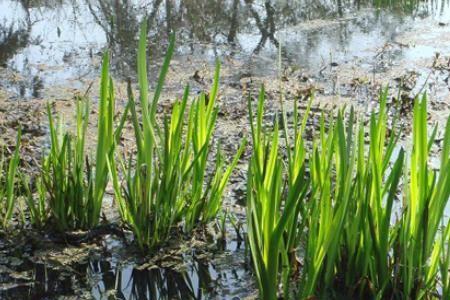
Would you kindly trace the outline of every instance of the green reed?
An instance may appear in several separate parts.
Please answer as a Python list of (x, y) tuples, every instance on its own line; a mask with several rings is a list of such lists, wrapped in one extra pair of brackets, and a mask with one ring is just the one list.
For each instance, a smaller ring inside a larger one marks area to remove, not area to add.
[[(275, 299), (279, 293), (288, 299), (293, 293), (302, 299), (313, 297), (356, 297), (374, 299), (429, 299), (437, 296), (439, 285), (443, 296), (449, 294), (449, 223), (443, 215), (450, 196), (450, 117), (445, 130), (439, 171), (432, 170), (428, 164), (429, 154), (437, 134), (436, 126), (429, 136), (427, 129), (427, 100), (426, 95), (416, 101), (413, 113), (413, 143), (409, 165), (405, 159), (407, 152), (399, 145), (398, 116), (392, 118), (392, 129), (388, 127), (387, 90), (381, 92), (379, 110), (371, 114), (366, 127), (364, 118), (358, 119), (354, 111), (340, 110), (335, 117), (322, 114), (319, 131), (313, 138), (311, 153), (296, 144), (286, 147), (285, 160), (280, 150), (278, 124), (268, 131), (262, 125), (264, 91), (260, 94), (256, 123), (252, 121), (253, 155), (249, 165), (247, 216), (249, 242), (262, 299)], [(301, 185), (295, 193), (299, 198), (290, 204), (290, 189), (295, 190), (292, 179), (292, 151), (302, 153), (301, 165), (309, 174), (302, 173)], [(287, 287), (294, 276), (298, 277), (298, 289)], [(299, 268), (291, 253), (300, 254), (302, 261)], [(295, 226), (286, 226), (288, 218), (296, 219)], [(295, 243), (289, 245), (290, 236), (299, 236)], [(295, 113), (294, 128), (298, 127), (297, 111)], [(285, 137), (291, 133), (284, 126)], [(250, 119), (254, 119), (250, 106)]]
[(20, 128), (17, 134), (15, 149), (10, 158), (9, 159), (5, 153), (6, 149), (2, 149), (0, 156), (0, 220), (2, 228), (5, 229), (9, 226), (9, 221), (11, 220), (16, 202), (16, 187), (18, 179), (18, 168), (20, 160), (20, 152), (21, 132)]
[[(303, 133), (306, 123), (306, 118), (301, 127), (295, 129), (293, 149), (288, 148), (288, 161), (287, 168), (283, 163), (279, 151), (279, 125), (277, 120), (273, 128), (265, 130), (262, 122), (263, 118), (265, 94), (262, 87), (258, 100), (256, 116), (254, 116), (249, 98), (249, 109), (253, 147), (253, 154), (249, 165), (247, 189), (247, 214), (248, 238), (260, 290), (261, 297), (265, 299), (277, 299), (278, 285), (283, 281), (287, 285), (286, 281), (291, 270), (291, 264), (295, 258), (294, 248), (300, 234), (299, 217), (309, 185), (305, 175), (305, 148), (303, 138)], [(286, 137), (286, 143), (290, 146), (290, 140)], [(279, 271), (282, 265), (282, 272)]]
[(414, 108), (413, 133), (413, 145), (407, 177), (409, 184), (405, 185), (404, 199), (404, 213), (402, 217), (398, 240), (400, 251), (399, 256), (402, 293), (408, 297), (419, 299), (426, 299), (434, 295), (437, 283), (436, 277), (438, 272), (439, 264), (442, 254), (448, 246), (448, 240), (442, 241), (440, 229), (441, 225), (444, 220), (444, 212), (450, 198), (450, 119), (449, 117), (443, 138), (439, 171), (431, 169), (428, 163), (431, 149), (435, 141), (436, 130), (429, 136), (427, 130), (427, 97), (423, 95), (422, 99), (417, 99)]
[[(392, 250), (392, 238), (396, 236), (395, 226), (391, 224), (393, 216), (393, 207), (399, 188), (404, 161), (404, 151), (397, 146), (399, 134), (392, 130), (387, 136), (387, 112), (386, 108), (387, 90), (380, 94), (379, 111), (370, 115), (367, 130), (363, 124), (364, 119), (357, 122), (352, 110), (344, 123), (344, 110), (338, 114), (335, 130), (332, 123), (328, 129), (328, 142), (333, 137), (338, 148), (330, 150), (329, 142), (325, 143), (322, 132), (320, 141), (322, 145), (320, 153), (329, 152), (335, 165), (317, 174), (325, 175), (331, 187), (331, 193), (327, 192), (326, 203), (333, 203), (327, 207), (327, 211), (321, 211), (316, 214), (327, 216), (337, 214), (340, 206), (345, 205), (345, 215), (342, 221), (342, 228), (332, 225), (330, 230), (336, 242), (324, 256), (324, 264), (317, 263), (317, 268), (324, 268), (314, 276), (323, 279), (318, 282), (321, 291), (332, 290), (338, 279), (345, 282), (341, 286), (341, 292), (348, 293), (356, 292), (363, 293), (375, 286), (378, 292), (384, 290), (388, 285), (392, 267), (389, 255)], [(323, 161), (329, 161), (322, 153), (322, 162), (316, 161), (313, 156), (313, 169), (320, 170)], [(312, 295), (317, 288), (316, 283), (308, 286), (306, 294)], [(318, 226), (311, 217), (311, 227), (323, 226), (321, 221)], [(322, 121), (321, 132), (326, 130)], [(306, 255), (305, 259), (307, 263), (309, 255)], [(316, 191), (323, 190), (312, 187)], [(327, 235), (327, 230), (321, 234)], [(315, 239), (315, 233), (310, 238)]]
[[(60, 230), (77, 229), (88, 229), (96, 226), (99, 222), (104, 194), (108, 181), (109, 171), (107, 167), (107, 161), (113, 158), (115, 145), (123, 127), (126, 113), (118, 126), (114, 128), (115, 107), (113, 82), (109, 75), (109, 56), (107, 52), (103, 58), (98, 109), (97, 137), (96, 144), (95, 167), (86, 150), (86, 136), (89, 122), (90, 104), (89, 99), (78, 99), (76, 105), (76, 116), (75, 133), (68, 132), (65, 128), (61, 118), (54, 119), (49, 103), (47, 109), (50, 132), (50, 151), (43, 161), (41, 177), (38, 183), (38, 198), (36, 202), (27, 200), (32, 221), (37, 224), (46, 219), (52, 220)], [(43, 216), (43, 198), (47, 198), (49, 217)]]
[[(171, 39), (153, 96), (149, 104), (146, 50), (147, 44), (146, 37), (147, 31), (145, 22), (143, 22), (140, 34), (138, 57), (138, 71), (142, 127), (133, 94), (129, 86), (129, 101), (137, 151), (135, 159), (129, 158), (127, 163), (120, 163), (124, 179), (121, 185), (115, 161), (109, 160), (110, 171), (112, 175), (116, 198), (123, 221), (130, 226), (140, 249), (153, 248), (166, 241), (173, 229), (179, 224), (183, 224), (184, 229), (187, 233), (200, 224), (204, 224), (216, 216), (221, 207), (223, 194), (226, 184), (237, 161), (244, 149), (244, 142), (234, 159), (227, 168), (218, 144), (214, 164), (207, 163), (211, 160), (213, 145), (213, 137), (218, 111), (216, 104), (220, 64), (217, 65), (213, 86), (208, 96), (202, 94), (188, 105), (189, 87), (187, 87), (181, 100), (175, 102), (170, 114), (165, 114), (160, 123), (156, 116), (157, 106), (174, 48), (174, 38)], [(208, 176), (208, 168), (212, 169)]]

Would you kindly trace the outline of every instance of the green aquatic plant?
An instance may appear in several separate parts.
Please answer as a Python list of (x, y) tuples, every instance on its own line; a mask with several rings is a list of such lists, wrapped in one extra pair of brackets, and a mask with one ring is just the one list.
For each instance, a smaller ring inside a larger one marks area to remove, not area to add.
[[(350, 202), (352, 176), (355, 165), (355, 148), (347, 148), (351, 141), (351, 134), (346, 137), (342, 110), (338, 115), (335, 125), (333, 120), (328, 123), (328, 131), (325, 130), (325, 119), (323, 114), (321, 118), (320, 137), (318, 144), (314, 141), (311, 160), (311, 206), (308, 214), (307, 229), (307, 240), (305, 252), (303, 275), (301, 285), (301, 293), (303, 299), (314, 295), (317, 286), (329, 285), (330, 272), (334, 271), (331, 265), (338, 254), (340, 242)], [(321, 278), (323, 283), (318, 282)], [(324, 273), (324, 278), (320, 277)]]
[(444, 219), (445, 210), (450, 198), (450, 118), (448, 119), (443, 138), (439, 171), (433, 170), (429, 165), (430, 151), (435, 141), (436, 130), (429, 136), (427, 130), (427, 96), (425, 95), (420, 99), (416, 100), (414, 108), (413, 131), (413, 144), (404, 195), (404, 210), (399, 231), (399, 252), (397, 253), (400, 266), (398, 279), (403, 295), (415, 299), (429, 299), (435, 292), (437, 282), (436, 278), (438, 271), (440, 260), (448, 245), (448, 241), (442, 241), (442, 234), (439, 230)]
[(16, 187), (18, 180), (18, 168), (20, 160), (20, 152), (21, 132), (20, 127), (17, 134), (15, 149), (11, 157), (8, 158), (3, 149), (0, 155), (0, 217), (1, 227), (5, 230), (8, 226), (13, 214), (16, 201)]
[[(233, 170), (245, 148), (246, 141), (244, 140), (237, 152), (232, 162), (226, 167), (220, 147), (220, 143), (217, 144), (217, 149), (215, 157), (215, 165), (212, 166), (208, 163), (210, 159), (213, 145), (212, 138), (214, 132), (218, 110), (216, 104), (219, 78), (220, 64), (218, 63), (216, 67), (213, 85), (211, 90), (207, 97), (204, 93), (191, 104), (189, 114), (187, 121), (188, 123), (185, 144), (185, 160), (190, 156), (192, 161), (192, 168), (190, 172), (188, 180), (192, 183), (187, 196), (187, 204), (188, 208), (184, 217), (184, 225), (185, 231), (190, 231), (200, 223), (205, 224), (215, 218), (221, 208), (223, 194), (227, 183)], [(208, 181), (207, 171), (208, 173), (208, 167), (212, 167), (212, 173)], [(178, 140), (182, 142), (181, 135)]]
[[(33, 188), (30, 181), (30, 177), (24, 174), (21, 174), (21, 182), (24, 189), (24, 198), (27, 208), (28, 216), (30, 224), (34, 227), (40, 229), (44, 227), (48, 220), (49, 214), (47, 203), (47, 197), (46, 190), (41, 177), (37, 177), (35, 186), (37, 191), (36, 192), (36, 196), (33, 192)], [(26, 210), (22, 209), (23, 218), (25, 219), (25, 211)]]
[[(328, 138), (322, 133), (326, 131), (322, 117), (318, 151), (314, 152), (312, 160), (313, 195), (320, 195), (320, 199), (314, 201), (309, 228), (323, 228), (325, 223), (330, 225), (329, 229), (324, 228), (324, 232), (309, 231), (309, 240), (313, 239), (313, 244), (316, 249), (305, 255), (305, 269), (309, 268), (308, 260), (311, 256), (317, 262), (312, 275), (305, 275), (306, 282), (316, 281), (306, 285), (304, 296), (313, 295), (318, 287), (321, 291), (332, 290), (337, 277), (342, 279), (345, 284), (340, 284), (341, 293), (371, 293), (372, 287), (376, 287), (377, 292), (383, 291), (388, 286), (393, 264), (389, 259), (392, 248), (392, 241), (396, 234), (396, 227), (391, 224), (393, 217), (393, 206), (399, 190), (404, 161), (404, 150), (398, 147), (398, 134), (392, 129), (387, 140), (387, 112), (386, 107), (387, 89), (380, 94), (380, 103), (378, 111), (370, 114), (368, 130), (363, 125), (363, 120), (357, 122), (353, 109), (344, 122), (344, 111), (339, 112), (335, 126), (332, 120), (328, 126)], [(331, 231), (335, 244), (329, 247), (315, 243), (316, 237), (327, 236)], [(319, 249), (330, 250), (324, 252), (321, 265), (319, 257), (312, 254)], [(332, 216), (339, 216), (341, 221), (331, 225)], [(316, 222), (315, 218), (330, 218), (329, 222), (324, 221)], [(332, 162), (325, 169), (320, 168), (327, 162)], [(367, 135), (368, 143), (364, 140)], [(342, 227), (336, 225), (342, 223)]]
[[(428, 165), (429, 153), (437, 133), (437, 126), (428, 137), (427, 128), (427, 96), (416, 100), (413, 115), (413, 144), (410, 161), (405, 167), (405, 151), (398, 145), (399, 133), (395, 131), (395, 121), (392, 130), (387, 129), (387, 89), (381, 94), (379, 110), (371, 115), (367, 132), (360, 124), (356, 141), (352, 141), (354, 118), (350, 112), (347, 129), (334, 130), (337, 147), (327, 159), (325, 153), (333, 149), (332, 138), (328, 137), (321, 148), (322, 161), (317, 162), (318, 152), (313, 154), (311, 170), (313, 197), (319, 191), (320, 199), (314, 201), (310, 213), (311, 221), (308, 225), (308, 241), (305, 256), (305, 271), (310, 268), (309, 259), (316, 262), (311, 273), (306, 273), (301, 288), (305, 297), (336, 292), (336, 281), (345, 278), (345, 284), (340, 283), (338, 292), (350, 295), (357, 293), (362, 297), (405, 299), (428, 299), (435, 294), (438, 282), (436, 278), (440, 263), (442, 271), (447, 262), (444, 253), (447, 242), (442, 242), (442, 236), (438, 230), (444, 219), (444, 211), (450, 197), (449, 182), (449, 157), (450, 127), (447, 123), (443, 141), (440, 172), (432, 171)], [(345, 205), (345, 215), (323, 232), (311, 230), (332, 223), (324, 221), (323, 216), (332, 219), (335, 215), (340, 216), (341, 205)], [(335, 166), (322, 172), (320, 177), (314, 175), (316, 168), (324, 165), (323, 161), (335, 161)], [(317, 244), (316, 240), (331, 234), (337, 243), (327, 249), (327, 243)], [(403, 207), (396, 211), (399, 217), (395, 217), (394, 201), (399, 198), (403, 200)], [(325, 189), (317, 189), (315, 182), (331, 187), (332, 193)], [(337, 118), (336, 128), (343, 127), (341, 113)], [(341, 198), (339, 190), (344, 191), (347, 187), (347, 199)], [(367, 150), (364, 138), (366, 133), (369, 138)], [(333, 125), (329, 124), (328, 132), (333, 131)], [(314, 248), (310, 251), (311, 238)], [(441, 276), (445, 282), (447, 274)], [(342, 167), (348, 174), (342, 174)], [(316, 207), (323, 207), (316, 213)]]
[[(138, 56), (138, 71), (140, 98), (141, 120), (137, 113), (136, 105), (131, 87), (129, 87), (129, 100), (137, 150), (136, 159), (130, 157), (127, 164), (120, 162), (124, 181), (121, 185), (115, 161), (109, 159), (109, 165), (120, 213), (124, 222), (129, 225), (140, 248), (154, 248), (168, 239), (172, 229), (181, 222), (186, 232), (190, 232), (194, 227), (206, 223), (216, 216), (221, 206), (222, 195), (231, 173), (244, 149), (243, 143), (232, 163), (225, 168), (223, 158), (218, 144), (215, 164), (210, 164), (213, 143), (212, 139), (218, 111), (216, 105), (220, 64), (217, 65), (213, 86), (208, 96), (202, 94), (188, 105), (189, 87), (186, 88), (182, 99), (174, 103), (171, 113), (164, 115), (161, 125), (156, 118), (157, 105), (174, 48), (174, 38), (171, 39), (153, 96), (153, 100), (149, 104), (146, 51), (146, 25), (143, 21), (140, 34)], [(206, 174), (211, 167), (211, 175)]]
[(442, 299), (449, 299), (450, 297), (450, 239), (450, 222), (446, 227), (444, 233), (441, 237), (442, 251), (441, 251), (439, 267), (440, 274), (440, 278), (439, 278), (441, 286), (441, 293)]
[[(281, 282), (287, 283), (292, 269), (293, 255), (295, 261), (295, 249), (301, 229), (299, 217), (303, 209), (305, 196), (309, 188), (308, 180), (305, 175), (305, 148), (303, 140), (303, 133), (306, 123), (306, 114), (301, 126), (295, 129), (294, 143), (293, 148), (288, 150), (288, 158), (287, 171), (279, 152), (279, 125), (277, 120), (273, 128), (265, 130), (262, 123), (264, 110), (264, 88), (262, 88), (259, 95), (256, 116), (254, 116), (249, 98), (249, 110), (253, 148), (253, 153), (249, 164), (247, 190), (247, 214), (248, 238), (254, 267), (260, 290), (260, 294), (263, 299), (277, 299), (278, 287)], [(286, 137), (286, 143), (290, 144), (290, 140)], [(298, 124), (297, 115), (295, 123)]]
[[(85, 140), (88, 121), (89, 106), (78, 98), (77, 103), (76, 134), (75, 136), (65, 130), (61, 117), (55, 121), (51, 112), (51, 107), (49, 103), (47, 106), (47, 112), (50, 131), (50, 140), (51, 144), (49, 153), (42, 164), (41, 182), (45, 190), (47, 196), (49, 210), (51, 217), (61, 231), (78, 228), (86, 228), (88, 223), (87, 201), (92, 201), (92, 171), (89, 164), (85, 169)], [(32, 220), (39, 210), (30, 199), (29, 204)], [(87, 170), (87, 183), (85, 174)]]
[[(413, 144), (409, 163), (399, 142), (398, 117), (388, 118), (387, 89), (380, 94), (378, 110), (370, 115), (367, 129), (363, 118), (358, 119), (354, 111), (340, 110), (336, 116), (321, 116), (319, 133), (312, 138), (312, 150), (310, 154), (301, 147), (289, 145), (290, 132), (285, 121), (286, 155), (282, 156), (277, 123), (268, 132), (262, 123), (264, 92), (260, 94), (256, 122), (252, 122), (253, 154), (249, 164), (247, 213), (248, 239), (262, 299), (275, 299), (282, 289), (286, 299), (294, 292), (290, 288), (296, 268), (292, 253), (300, 253), (303, 260), (298, 269), (297, 292), (301, 300), (313, 297), (353, 297), (383, 299), (429, 299), (440, 293), (447, 296), (449, 292), (449, 224), (444, 214), (450, 195), (450, 117), (444, 132), (439, 171), (432, 170), (428, 165), (429, 155), (437, 134), (437, 126), (428, 136), (427, 127), (427, 96), (416, 100), (413, 115)], [(305, 174), (300, 187), (292, 183), (293, 165), (292, 153), (299, 150), (302, 158), (299, 165), (310, 172)], [(291, 205), (289, 188), (295, 190), (295, 195), (302, 195)], [(292, 217), (296, 225), (286, 226)], [(290, 243), (290, 236), (298, 236), (294, 243)], [(396, 199), (402, 199), (402, 205), (396, 204)], [(250, 106), (250, 119), (254, 119)]]
[(95, 168), (92, 164), (92, 160), (86, 152), (86, 135), (89, 122), (90, 104), (88, 99), (78, 99), (76, 105), (76, 129), (74, 135), (65, 129), (61, 117), (56, 121), (52, 115), (49, 103), (47, 109), (50, 132), (50, 153), (45, 157), (42, 167), (41, 177), (38, 185), (39, 195), (37, 203), (27, 200), (32, 220), (37, 224), (38, 219), (43, 220), (47, 218), (42, 215), (42, 198), (47, 198), (47, 205), (50, 216), (48, 219), (54, 221), (59, 230), (78, 229), (88, 229), (94, 227), (99, 223), (104, 193), (108, 182), (108, 174), (107, 161), (114, 156), (114, 148), (122, 130), (127, 112), (127, 108), (118, 126), (114, 128), (115, 107), (113, 82), (109, 75), (109, 56), (106, 52), (103, 58), (100, 92), (95, 161)]

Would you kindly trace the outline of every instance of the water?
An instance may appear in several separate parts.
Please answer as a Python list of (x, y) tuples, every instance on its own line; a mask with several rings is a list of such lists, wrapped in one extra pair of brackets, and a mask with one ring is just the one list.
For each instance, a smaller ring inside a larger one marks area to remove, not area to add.
[[(180, 82), (192, 79), (193, 71), (205, 67), (212, 69), (216, 57), (223, 61), (223, 94), (226, 99), (238, 103), (243, 102), (242, 78), (254, 78), (270, 84), (278, 75), (278, 48), (281, 44), (281, 60), (290, 84), (301, 82), (301, 87), (312, 82), (318, 86), (318, 98), (332, 103), (346, 100), (369, 107), (373, 97), (367, 85), (398, 84), (398, 77), (409, 76), (414, 79), (409, 90), (411, 95), (425, 89), (430, 93), (434, 102), (431, 108), (431, 116), (437, 120), (448, 115), (449, 69), (437, 69), (432, 65), (436, 57), (445, 60), (450, 54), (450, 5), (448, 0), (420, 2), (416, 5), (396, 5), (376, 7), (370, 1), (308, 0), (250, 1), (228, 0), (184, 0), (126, 1), (52, 0), (20, 1), (0, 0), (0, 91), (5, 92), (8, 100), (70, 98), (74, 91), (83, 91), (89, 83), (98, 77), (101, 55), (108, 48), (112, 54), (112, 68), (117, 81), (134, 78), (137, 36), (140, 22), (148, 18), (151, 64), (151, 71), (156, 69), (162, 58), (170, 33), (175, 31), (177, 43), (174, 69), (179, 72), (172, 85), (181, 90)], [(214, 258), (198, 259), (195, 252), (182, 254), (182, 266), (167, 266), (138, 269), (142, 264), (117, 251), (124, 245), (109, 240), (104, 251), (94, 251), (92, 257), (62, 269), (44, 262), (20, 263), (20, 274), (28, 278), (12, 278), (0, 274), (0, 298), (33, 299), (51, 299), (61, 297), (108, 299), (228, 299), (255, 295), (256, 286), (248, 269), (245, 247), (231, 238), (224, 248), (214, 249)], [(226, 133), (230, 135), (241, 126)]]
[(27, 246), (18, 247), (17, 251), (8, 252), (0, 243), (0, 260), (2, 264), (0, 271), (0, 299), (152, 299), (229, 299), (235, 297), (244, 298), (255, 294), (256, 289), (245, 253), (245, 245), (231, 238), (225, 243), (221, 243), (209, 248), (208, 253), (198, 249), (168, 249), (154, 257), (144, 257), (113, 236), (107, 236), (101, 249), (92, 248), (85, 253), (86, 249), (68, 246), (64, 251), (59, 245), (39, 246), (48, 249), (32, 254)]

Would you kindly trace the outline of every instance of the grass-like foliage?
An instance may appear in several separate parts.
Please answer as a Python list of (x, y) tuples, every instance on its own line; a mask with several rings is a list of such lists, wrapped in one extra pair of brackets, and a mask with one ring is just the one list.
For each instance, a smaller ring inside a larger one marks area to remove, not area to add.
[(147, 77), (146, 38), (147, 31), (145, 21), (141, 27), (138, 56), (138, 70), (141, 116), (138, 115), (133, 94), (129, 87), (129, 100), (137, 150), (135, 159), (129, 158), (128, 163), (121, 163), (121, 170), (124, 177), (122, 185), (114, 160), (109, 161), (117, 201), (123, 221), (130, 226), (141, 249), (152, 248), (166, 241), (175, 225), (182, 224), (187, 233), (198, 225), (206, 223), (216, 216), (221, 207), (222, 197), (226, 184), (237, 161), (244, 149), (244, 143), (240, 148), (232, 163), (226, 167), (218, 144), (215, 160), (212, 164), (213, 136), (218, 111), (216, 103), (219, 75), (219, 63), (217, 67), (213, 86), (208, 96), (202, 94), (188, 105), (189, 87), (186, 88), (183, 98), (175, 103), (170, 114), (164, 116), (160, 123), (156, 116), (157, 105), (174, 48), (174, 41), (172, 37), (150, 104), (148, 92), (149, 86)]
[[(304, 287), (301, 292), (304, 297), (315, 294), (318, 288), (323, 291), (331, 287), (341, 279), (349, 286), (357, 287), (361, 290), (376, 284), (380, 290), (386, 286), (385, 280), (389, 277), (388, 262), (392, 229), (396, 226), (391, 226), (394, 201), (397, 195), (404, 161), (404, 150), (396, 148), (399, 134), (392, 130), (387, 141), (387, 113), (386, 108), (387, 90), (380, 97), (379, 113), (370, 115), (368, 130), (361, 122), (357, 123), (353, 110), (345, 122), (343, 110), (339, 112), (334, 122), (333, 118), (326, 128), (323, 116), (320, 126), (320, 134), (319, 141), (314, 148), (311, 162), (312, 190), (312, 198), (308, 224), (309, 230), (305, 260)], [(398, 150), (397, 156), (393, 157), (394, 150)], [(366, 134), (369, 138), (367, 144), (365, 138)]]
[[(72, 229), (90, 229), (99, 223), (103, 197), (108, 180), (109, 173), (106, 162), (113, 157), (116, 140), (120, 134), (125, 119), (123, 118), (118, 126), (114, 129), (114, 121), (115, 109), (113, 84), (109, 74), (109, 57), (107, 53), (103, 57), (100, 91), (100, 97), (98, 107), (98, 124), (96, 145), (95, 166), (86, 151), (86, 135), (89, 123), (90, 105), (88, 99), (78, 99), (76, 106), (76, 128), (75, 133), (68, 132), (65, 128), (61, 118), (54, 119), (49, 103), (47, 111), (50, 131), (50, 151), (43, 161), (41, 178), (38, 182), (39, 199), (35, 202), (28, 200), (29, 209), (32, 222), (38, 225), (44, 220), (52, 220), (61, 231)], [(43, 201), (46, 197), (50, 217), (43, 216)]]
[[(435, 141), (436, 130), (433, 131), (429, 137), (427, 131), (427, 100), (425, 96), (420, 101), (416, 101), (414, 109), (413, 136), (413, 147), (410, 159), (410, 164), (408, 180), (409, 184), (406, 188), (404, 194), (405, 199), (404, 208), (405, 212), (400, 222), (399, 236), (398, 240), (400, 253), (398, 254), (399, 258), (402, 294), (417, 299), (430, 298), (433, 292), (437, 292), (436, 288), (437, 282), (436, 277), (439, 266), (439, 260), (448, 247), (448, 232), (450, 223), (447, 222), (444, 236), (440, 231), (444, 218), (445, 209), (450, 198), (450, 117), (448, 120), (444, 136), (443, 136), (439, 171), (432, 170), (428, 164), (429, 153)], [(444, 277), (448, 278), (448, 269), (442, 273)], [(448, 281), (443, 284), (448, 288)]]
[[(427, 97), (417, 99), (414, 106), (412, 149), (406, 152), (400, 145), (395, 116), (392, 129), (388, 130), (387, 94), (387, 89), (381, 93), (379, 110), (371, 114), (366, 128), (363, 120), (358, 120), (354, 111), (340, 110), (335, 117), (321, 118), (319, 132), (313, 138), (311, 151), (308, 155), (301, 137), (308, 111), (300, 125), (295, 110), (294, 131), (295, 144), (291, 145), (288, 136), (285, 159), (280, 151), (278, 124), (266, 130), (262, 125), (264, 92), (260, 94), (256, 119), (249, 108), (252, 122), (253, 154), (249, 167), (247, 212), (249, 242), (262, 299), (275, 299), (281, 292), (286, 299), (294, 294), (302, 299), (311, 298), (358, 297), (366, 299), (429, 299), (441, 294), (444, 298), (449, 295), (449, 224), (444, 214), (450, 195), (450, 117), (444, 132), (439, 171), (432, 170), (428, 164), (430, 151), (435, 143), (437, 127), (428, 135), (427, 128)], [(300, 255), (302, 263), (298, 270), (294, 254)], [(289, 282), (297, 278), (297, 288), (289, 288)], [(285, 127), (285, 136), (292, 135)], [(298, 174), (293, 170), (302, 170)], [(291, 222), (296, 226), (287, 226)]]
[[(47, 110), (50, 132), (51, 145), (49, 154), (45, 159), (42, 166), (42, 179), (41, 183), (48, 197), (48, 205), (51, 217), (60, 230), (64, 230), (88, 227), (88, 220), (87, 203), (93, 201), (93, 173), (90, 165), (85, 166), (85, 145), (86, 131), (88, 123), (89, 105), (78, 100), (77, 104), (76, 133), (73, 135), (65, 130), (63, 123), (62, 118), (58, 118), (55, 123), (51, 110), (50, 104), (47, 105)], [(31, 205), (32, 217), (40, 210), (36, 207)]]
[(18, 168), (20, 160), (19, 153), (20, 149), (21, 133), (20, 128), (17, 135), (15, 149), (11, 157), (8, 158), (5, 152), (6, 151), (4, 148), (0, 154), (0, 216), (1, 228), (6, 229), (9, 225), (9, 221), (11, 220), (16, 202), (16, 189), (19, 176), (18, 175)]
[[(263, 125), (264, 88), (260, 92), (256, 116), (255, 117), (249, 100), (249, 107), (253, 145), (253, 153), (250, 163), (248, 175), (247, 204), (248, 237), (262, 298), (267, 299), (277, 299), (278, 284), (283, 278), (286, 280), (295, 261), (295, 252), (293, 262), (291, 254), (298, 242), (301, 231), (296, 229), (302, 228), (299, 219), (309, 185), (308, 180), (305, 175), (305, 162), (306, 152), (303, 137), (303, 133), (306, 123), (306, 117), (303, 121), (301, 126), (295, 128), (293, 147), (287, 147), (288, 164), (284, 164), (280, 157), (279, 148), (279, 141), (278, 122), (275, 123), (273, 130), (265, 131)], [(291, 141), (286, 137), (286, 143), (291, 146)], [(282, 265), (283, 274), (278, 274)]]

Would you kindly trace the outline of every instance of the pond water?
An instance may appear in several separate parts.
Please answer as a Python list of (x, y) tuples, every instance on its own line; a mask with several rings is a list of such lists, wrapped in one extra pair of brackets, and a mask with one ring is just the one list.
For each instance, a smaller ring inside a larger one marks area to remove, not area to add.
[[(432, 109), (437, 119), (449, 112), (450, 44), (450, 0), (424, 1), (300, 0), (157, 0), (153, 1), (38, 0), (0, 0), (0, 91), (4, 92), (8, 100), (28, 100), (67, 97), (67, 91), (84, 90), (88, 82), (98, 77), (101, 55), (106, 48), (112, 52), (112, 66), (115, 76), (119, 79), (134, 78), (137, 34), (140, 22), (146, 17), (149, 24), (150, 55), (154, 62), (151, 67), (156, 69), (162, 58), (171, 32), (176, 34), (176, 59), (179, 69), (195, 69), (200, 62), (212, 69), (215, 59), (222, 59), (227, 79), (224, 83), (227, 88), (238, 90), (233, 96), (242, 99), (240, 80), (245, 77), (257, 77), (269, 82), (277, 78), (279, 45), (282, 64), (301, 81), (318, 83), (320, 96), (342, 96), (364, 105), (370, 102), (371, 93), (364, 86), (366, 81), (397, 85), (404, 80), (412, 80), (411, 85), (405, 89), (411, 94), (426, 90), (432, 95), (434, 103)], [(183, 270), (173, 266), (157, 268), (138, 269), (136, 262), (128, 261), (113, 249), (122, 245), (112, 240), (106, 241), (106, 255), (95, 254), (80, 262), (68, 264), (72, 272), (48, 267), (46, 263), (34, 261), (31, 271), (25, 271), (32, 283), (19, 276), (12, 278), (4, 275), (4, 270), (0, 268), (0, 299), (35, 299), (71, 298), (118, 299), (225, 299), (254, 297), (256, 288), (248, 267), (245, 245), (238, 243), (235, 238), (228, 238), (226, 246), (214, 251), (214, 256), (198, 260), (194, 251), (182, 259)], [(192, 72), (185, 71), (177, 82), (193, 76)], [(384, 2), (396, 4), (377, 5)]]

